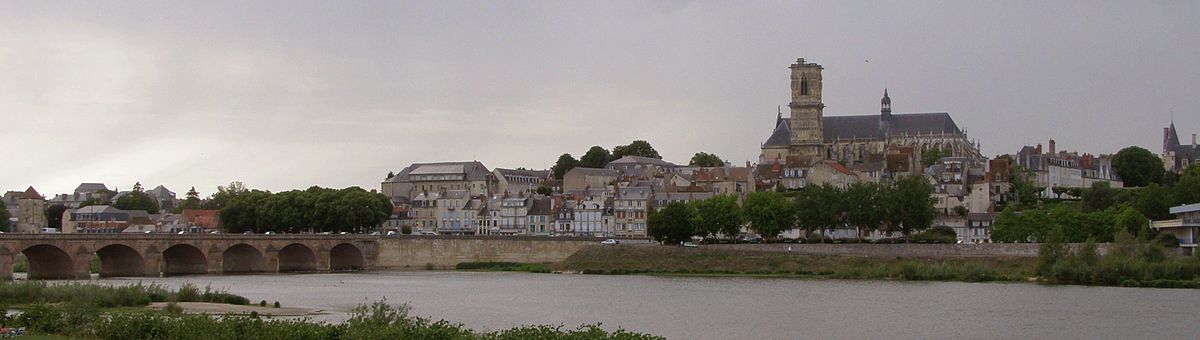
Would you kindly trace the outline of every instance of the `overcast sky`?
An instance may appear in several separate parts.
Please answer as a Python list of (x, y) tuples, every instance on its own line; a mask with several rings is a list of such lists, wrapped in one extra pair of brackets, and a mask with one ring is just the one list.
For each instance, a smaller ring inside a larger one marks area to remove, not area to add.
[(1088, 1), (1064, 1), (832, 2), (531, 2), (497, 1), (461, 2), (234, 1), (4, 2), (0, 5), (0, 134), (6, 150), (0, 173), (0, 190), (21, 190), (33, 184), (44, 196), (71, 191), (79, 182), (102, 182), (126, 191), (138, 180), (149, 189), (161, 183), (181, 195), (193, 185), (206, 197), (220, 184), (239, 179), (251, 187), (278, 191), (311, 186), (378, 188), (386, 173), (416, 162), (480, 159), (488, 167), (548, 168), (564, 151), (579, 157), (591, 144), (610, 148), (639, 138), (650, 141), (667, 160), (683, 164), (697, 151), (711, 152), (738, 164), (757, 159), (760, 144), (770, 134), (778, 106), (789, 102), (788, 67), (798, 56), (823, 65), (825, 116), (877, 114), (883, 87), (888, 86), (895, 112), (948, 112), (991, 156), (1055, 138), (1060, 148), (1106, 154), (1132, 144), (1160, 152), (1162, 131), (1173, 115), (1185, 144), (1200, 128), (1200, 23), (1200, 2)]

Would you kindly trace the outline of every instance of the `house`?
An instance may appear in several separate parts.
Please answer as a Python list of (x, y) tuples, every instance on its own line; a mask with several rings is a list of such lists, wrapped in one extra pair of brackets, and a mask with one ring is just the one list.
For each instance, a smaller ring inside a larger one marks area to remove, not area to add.
[(48, 224), (45, 214), (45, 198), (31, 186), (28, 189), (17, 197), (17, 214), (15, 215), (17, 222), (12, 230), (17, 232), (32, 233), (40, 233)]
[(493, 234), (504, 235), (523, 235), (527, 234), (528, 228), (528, 213), (531, 206), (531, 201), (529, 197), (519, 193), (516, 197), (505, 197), (500, 199), (499, 212), (498, 211), (499, 225)]
[(617, 180), (618, 174), (617, 170), (576, 167), (567, 172), (564, 176), (563, 181), (563, 190), (568, 192), (572, 191), (585, 190), (592, 188), (604, 188), (608, 187)]
[(154, 188), (146, 192), (146, 194), (155, 200), (161, 210), (169, 211), (175, 208), (176, 198), (176, 194), (163, 186), (164, 185), (159, 185)]
[(556, 205), (558, 205), (557, 211), (555, 211), (554, 224), (554, 233), (558, 235), (577, 235), (574, 229), (575, 205), (576, 207), (575, 200), (559, 198), (562, 201)]
[(1170, 208), (1169, 212), (1175, 215), (1177, 219), (1162, 221), (1155, 221), (1151, 223), (1151, 228), (1160, 232), (1168, 233), (1173, 235), (1178, 239), (1180, 246), (1188, 254), (1195, 254), (1200, 238), (1200, 203), (1183, 205)]
[(189, 232), (196, 232), (198, 227), (198, 232), (212, 232), (220, 230), (219, 210), (211, 209), (185, 209), (182, 213), (184, 222)]
[[(120, 233), (130, 226), (134, 217), (132, 212), (119, 209), (106, 205), (94, 205), (76, 209), (69, 209), (64, 212), (62, 223), (62, 233)], [(146, 219), (149, 220), (148, 214), (144, 211), (139, 211), (143, 214), (147, 214)]]
[(647, 236), (647, 220), (649, 212), (653, 205), (653, 193), (650, 187), (642, 186), (638, 187), (630, 187), (618, 188), (613, 198), (614, 221), (615, 225), (614, 236), (633, 238), (643, 238)]
[(1056, 150), (1056, 143), (1052, 138), (1048, 143), (1049, 152), (1043, 153), (1042, 143), (1035, 146), (1025, 146), (1017, 154), (1015, 158), (1016, 165), (1025, 169), (1026, 175), (1030, 176), (1036, 186), (1044, 188), (1042, 197), (1055, 197), (1053, 188), (1090, 188), (1094, 183), (1105, 182), (1115, 188), (1123, 188), (1123, 182), (1117, 174), (1108, 157)]
[(472, 207), (468, 206), (472, 199), (468, 195), (468, 190), (445, 190), (439, 194), (434, 198), (436, 201), (433, 208), (435, 218), (434, 223), (436, 232), (441, 235), (449, 234), (454, 235), (474, 234), (477, 229), (474, 224), (478, 214), (479, 207)]
[(554, 218), (557, 212), (554, 199), (539, 195), (530, 200), (530, 208), (527, 213), (528, 229), (527, 235), (542, 236), (548, 236), (554, 232)]
[(704, 200), (713, 197), (715, 193), (709, 192), (654, 192), (652, 195), (654, 204), (653, 205), (656, 212), (664, 208), (671, 203), (681, 203), (686, 204), (690, 202)]
[(679, 165), (655, 158), (628, 155), (608, 163), (605, 168), (616, 171), (622, 175), (643, 177), (647, 178), (656, 177), (674, 172)]

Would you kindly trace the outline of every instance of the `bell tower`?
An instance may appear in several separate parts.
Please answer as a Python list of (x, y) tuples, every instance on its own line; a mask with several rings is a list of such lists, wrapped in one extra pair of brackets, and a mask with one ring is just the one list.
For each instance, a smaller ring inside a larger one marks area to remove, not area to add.
[(823, 144), (824, 140), (822, 127), (823, 111), (824, 106), (821, 98), (822, 84), (822, 73), (823, 67), (818, 64), (806, 62), (804, 58), (800, 58), (790, 66), (791, 72), (791, 80), (792, 100), (789, 105), (791, 112), (791, 129), (790, 154), (794, 156), (817, 157), (823, 155)]

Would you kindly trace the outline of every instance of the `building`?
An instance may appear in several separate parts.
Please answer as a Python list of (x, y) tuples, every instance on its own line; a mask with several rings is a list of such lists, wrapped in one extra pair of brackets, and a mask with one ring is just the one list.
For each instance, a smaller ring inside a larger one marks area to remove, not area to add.
[(977, 144), (969, 141), (966, 132), (960, 129), (948, 113), (892, 113), (891, 99), (885, 88), (880, 114), (853, 116), (824, 116), (822, 96), (822, 75), (823, 67), (800, 58), (791, 67), (791, 88), (790, 117), (784, 118), (779, 111), (772, 133), (761, 146), (760, 163), (786, 163), (792, 157), (807, 159), (812, 163), (817, 159), (829, 159), (847, 165), (869, 162), (871, 155), (886, 154), (890, 148), (905, 146), (914, 148), (919, 152), (935, 149), (949, 150), (952, 156), (981, 159)]
[[(189, 232), (209, 232), (220, 231), (219, 210), (211, 209), (185, 209), (182, 213), (184, 222)], [(175, 229), (171, 231), (177, 232)]]
[(1090, 188), (1094, 183), (1105, 182), (1115, 188), (1123, 187), (1123, 182), (1117, 174), (1110, 159), (1106, 156), (1095, 156), (1085, 153), (1061, 151), (1057, 150), (1055, 141), (1051, 139), (1048, 144), (1050, 152), (1044, 152), (1041, 144), (1035, 146), (1025, 146), (1018, 152), (1014, 160), (1017, 166), (1025, 170), (1025, 175), (1030, 177), (1036, 186), (1044, 188), (1042, 195), (1046, 197), (1055, 197), (1053, 188)]
[(40, 233), (48, 224), (45, 214), (45, 199), (32, 186), (18, 196), (17, 203), (17, 223), (13, 229), (14, 232), (35, 233)]
[(540, 195), (530, 199), (530, 207), (527, 213), (528, 231), (527, 235), (542, 236), (547, 236), (553, 234), (555, 230), (554, 218), (557, 213), (556, 205), (554, 200), (548, 197), (544, 197)]
[(1164, 165), (1168, 171), (1180, 172), (1192, 165), (1196, 164), (1197, 160), (1200, 159), (1200, 147), (1197, 146), (1197, 134), (1191, 134), (1191, 144), (1181, 144), (1173, 120), (1168, 128), (1164, 128), (1162, 159), (1164, 160)]
[(493, 233), (499, 235), (523, 235), (527, 234), (528, 228), (528, 213), (531, 206), (531, 199), (523, 194), (519, 194), (514, 197), (505, 197), (500, 199), (498, 218), (498, 226)]
[[(133, 212), (119, 209), (106, 205), (94, 205), (76, 209), (69, 209), (64, 212), (62, 227), (62, 233), (120, 233), (132, 225), (134, 216)], [(149, 220), (148, 214), (144, 211), (138, 211), (144, 214), (146, 219)]]
[(655, 211), (661, 210), (671, 203), (680, 203), (687, 204), (690, 202), (704, 200), (713, 197), (715, 193), (704, 191), (706, 192), (655, 192), (652, 194), (653, 204)]
[(630, 187), (618, 188), (613, 198), (614, 235), (618, 237), (643, 238), (647, 236), (647, 220), (649, 212), (653, 205), (653, 193), (651, 188), (646, 186)]
[(148, 196), (155, 200), (161, 210), (169, 211), (175, 208), (176, 198), (176, 193), (166, 188), (162, 185), (159, 185), (154, 188), (146, 192)]
[(427, 192), (440, 192), (444, 190), (465, 190), (469, 192), (469, 196), (489, 196), (494, 193), (489, 186), (492, 181), (490, 171), (481, 163), (477, 161), (464, 162), (415, 163), (403, 169), (397, 174), (382, 182), (381, 187), (381, 192), (393, 200), (394, 204), (412, 199), (417, 195)]
[(1151, 228), (1158, 231), (1172, 234), (1179, 240), (1180, 246), (1189, 254), (1195, 254), (1200, 238), (1200, 203), (1185, 205), (1170, 208), (1170, 213), (1176, 215), (1176, 219), (1163, 221), (1156, 221), (1151, 224)]
[(660, 177), (665, 174), (674, 172), (679, 166), (675, 164), (655, 158), (628, 155), (610, 162), (606, 166), (606, 168), (616, 171), (623, 176), (628, 177), (636, 177), (647, 178)]
[(564, 174), (563, 182), (563, 190), (567, 192), (591, 189), (594, 188), (605, 188), (610, 186), (617, 180), (618, 172), (612, 169), (601, 169), (576, 167)]

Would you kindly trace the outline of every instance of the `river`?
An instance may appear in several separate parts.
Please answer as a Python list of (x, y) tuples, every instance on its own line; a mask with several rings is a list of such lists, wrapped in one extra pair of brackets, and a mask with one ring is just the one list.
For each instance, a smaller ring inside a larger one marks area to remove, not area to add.
[(343, 321), (349, 308), (386, 297), (389, 303), (408, 303), (414, 314), (463, 323), (478, 330), (507, 328), (523, 324), (564, 324), (571, 328), (583, 323), (603, 323), (605, 329), (621, 328), (679, 339), (784, 339), (813, 338), (890, 339), (969, 338), (992, 339), (1032, 338), (1145, 339), (1200, 339), (1200, 290), (1064, 286), (1006, 283), (854, 281), (764, 278), (719, 278), (423, 271), (288, 275), (200, 276), (164, 278), (107, 278), (100, 281), (110, 283), (156, 282), (174, 287), (187, 283), (222, 288), (255, 301), (279, 301), (286, 306), (319, 308), (330, 312), (314, 318), (326, 321)]

